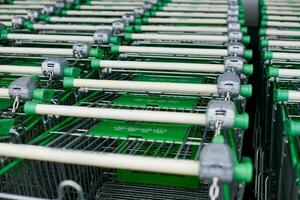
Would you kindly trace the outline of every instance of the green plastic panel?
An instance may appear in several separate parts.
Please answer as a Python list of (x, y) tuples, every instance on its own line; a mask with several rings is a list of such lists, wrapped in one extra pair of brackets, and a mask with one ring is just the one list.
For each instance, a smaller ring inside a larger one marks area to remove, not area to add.
[(9, 99), (0, 99), (0, 111), (1, 111), (10, 107), (13, 105), (13, 100)]
[(95, 136), (102, 136), (121, 137), (125, 138), (129, 137), (136, 138), (140, 138), (148, 140), (178, 141), (179, 142), (183, 141), (188, 131), (191, 126), (189, 125), (164, 124), (152, 123), (135, 123), (123, 121), (111, 120), (102, 120), (97, 126), (89, 131), (89, 134)]
[(1, 136), (5, 136), (9, 135), (9, 131), (13, 125), (15, 120), (13, 119), (1, 119), (0, 122), (0, 138)]
[(122, 95), (113, 102), (113, 104), (121, 105), (138, 106), (149, 107), (170, 108), (177, 109), (175, 108), (182, 109), (190, 109), (194, 107), (199, 100), (199, 98), (176, 98), (168, 97), (152, 96), (138, 95), (128, 94), (124, 94), (126, 95)]
[[(102, 120), (98, 125), (89, 131), (89, 134), (95, 136), (102, 136), (121, 137), (125, 138), (129, 137), (134, 138), (139, 138), (147, 140), (156, 140), (180, 142), (184, 140), (189, 131), (192, 126), (188, 125), (174, 124), (146, 123), (140, 122), (131, 122), (112, 120)], [(199, 178), (191, 176), (181, 176), (158, 173), (152, 173), (129, 170), (117, 169), (117, 179), (119, 182), (143, 184), (152, 184), (195, 189), (199, 188)], [(161, 108), (183, 108), (190, 109), (194, 107), (199, 99), (195, 98), (173, 98), (154, 96), (137, 95), (129, 94), (125, 94), (116, 99), (112, 104), (119, 105), (144, 106), (157, 106)], [(144, 76), (139, 76), (142, 80), (149, 79), (155, 81), (159, 80), (154, 77)], [(174, 145), (172, 151), (177, 152), (179, 145)], [(197, 150), (195, 147), (191, 147), (192, 154), (195, 154)], [(189, 81), (196, 81), (196, 79), (189, 79)], [(174, 81), (174, 80), (167, 77), (168, 80)], [(166, 81), (166, 79), (158, 79), (162, 81)]]
[(132, 183), (147, 184), (164, 185), (176, 187), (188, 188), (193, 189), (199, 189), (199, 179), (198, 177), (186, 176), (180, 176), (164, 174), (158, 174), (152, 173), (142, 172), (127, 170), (117, 170), (117, 179), (119, 182)]
[(201, 77), (183, 77), (165, 76), (161, 76), (143, 75), (138, 75), (134, 77), (133, 80), (138, 81), (158, 82), (166, 82), (183, 83), (204, 83), (206, 79), (207, 78)]

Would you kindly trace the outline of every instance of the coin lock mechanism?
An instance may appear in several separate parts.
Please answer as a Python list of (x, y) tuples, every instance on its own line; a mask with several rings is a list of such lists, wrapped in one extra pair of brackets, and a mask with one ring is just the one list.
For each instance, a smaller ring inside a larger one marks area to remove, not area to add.
[(217, 122), (221, 122), (222, 127), (229, 128), (230, 128), (234, 127), (235, 119), (235, 108), (233, 102), (229, 101), (219, 100), (211, 100), (208, 105), (208, 107), (206, 113), (206, 125), (210, 130), (214, 130)]
[(239, 76), (231, 72), (226, 72), (220, 75), (219, 76), (217, 81), (218, 95), (221, 97), (227, 97), (229, 93), (230, 97), (238, 97), (240, 93), (241, 82)]
[(93, 34), (93, 38), (96, 44), (101, 45), (105, 45), (109, 44), (109, 40), (112, 35), (112, 31), (107, 29), (103, 29), (95, 31), (94, 36)]
[(225, 57), (224, 63), (225, 71), (228, 72), (232, 72), (237, 74), (241, 74), (243, 70), (244, 62), (244, 60), (242, 58), (238, 57), (227, 57), (226, 59)]
[(73, 57), (78, 59), (79, 58), (88, 58), (90, 53), (91, 47), (90, 45), (81, 43), (77, 43), (73, 45), (72, 49), (73, 53)]
[(9, 95), (11, 99), (15, 99), (18, 97), (20, 101), (22, 101), (31, 100), (33, 97), (33, 92), (36, 87), (37, 87), (36, 82), (32, 77), (20, 77), (11, 83), (8, 88), (9, 92)]
[(60, 78), (64, 76), (64, 69), (68, 67), (68, 63), (67, 59), (63, 58), (55, 57), (51, 57), (53, 58), (48, 58), (48, 59), (42, 62), (42, 71), (43, 75), (49, 77), (49, 76), (53, 76), (53, 78)]
[(201, 151), (199, 160), (200, 162), (200, 169), (199, 173), (200, 179), (206, 180), (210, 180), (216, 177), (221, 180), (225, 182), (230, 182), (233, 180), (234, 168), (234, 162), (233, 158), (232, 151), (228, 145), (226, 144), (216, 144), (212, 143), (212, 144), (205, 145)]

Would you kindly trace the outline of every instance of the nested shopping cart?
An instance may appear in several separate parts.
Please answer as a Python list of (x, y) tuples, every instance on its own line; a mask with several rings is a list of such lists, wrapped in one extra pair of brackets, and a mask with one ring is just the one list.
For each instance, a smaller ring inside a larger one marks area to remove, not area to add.
[[(204, 127), (185, 125), (176, 125), (156, 123), (135, 122), (104, 119), (74, 118), (67, 119), (57, 126), (49, 131), (45, 132), (35, 144), (40, 144), (50, 147), (107, 153), (112, 156), (126, 155), (130, 155), (128, 159), (141, 156), (148, 158), (171, 158), (178, 161), (193, 160), (198, 164), (202, 148), (212, 142), (221, 143), (225, 142), (233, 148), (234, 161), (237, 171), (242, 169), (241, 173), (236, 173), (235, 178), (245, 180), (251, 177), (251, 165), (248, 160), (244, 158), (242, 163), (238, 164), (240, 157), (238, 151), (240, 131), (228, 130), (222, 131), (221, 135), (214, 137), (214, 133)], [(199, 178), (195, 176), (174, 176), (161, 173), (140, 172), (135, 170), (121, 169), (110, 170), (101, 168), (74, 165), (58, 164), (46, 162), (14, 160), (8, 166), (9, 170), (2, 177), (12, 184), (30, 181), (24, 189), (20, 187), (8, 187), (6, 192), (22, 195), (30, 195), (46, 198), (56, 198), (57, 194), (56, 189), (60, 182), (66, 179), (75, 181), (83, 188), (85, 198), (90, 199), (95, 197), (99, 199), (111, 198), (116, 199), (120, 198), (131, 199), (141, 194), (145, 199), (148, 193), (150, 198), (162, 198), (167, 195), (171, 198), (204, 198), (207, 194), (207, 186), (199, 185)], [(135, 111), (147, 111), (160, 113), (175, 111), (179, 114), (184, 113), (204, 113), (210, 98), (180, 97), (161, 97), (136, 94), (124, 94), (118, 95), (108, 92), (95, 92), (80, 102), (77, 106), (92, 108), (117, 109), (124, 112), (129, 109)], [(34, 181), (32, 176), (16, 175), (20, 171), (24, 170), (25, 174), (34, 172), (37, 176)], [(225, 199), (229, 197), (230, 191), (226, 184), (224, 188)], [(67, 198), (73, 199), (76, 192), (69, 191)], [(241, 186), (232, 184), (230, 189)], [(147, 185), (161, 185), (161, 187), (155, 186), (148, 187)], [(125, 165), (135, 161), (128, 160)], [(31, 169), (36, 167), (40, 172)], [(85, 112), (83, 107), (80, 111)], [(6, 182), (5, 186), (11, 185)], [(31, 189), (27, 190), (28, 185)], [(177, 189), (182, 187), (186, 189)]]
[(274, 197), (281, 199), (298, 199), (297, 166), (297, 141), (296, 137), (292, 137), (289, 129), (290, 121), (298, 116), (297, 99), (299, 64), (298, 54), (299, 52), (299, 47), (298, 43), (299, 39), (297, 34), (299, 29), (298, 25), (299, 3), (294, 1), (290, 2), (278, 1), (261, 1), (262, 9), (262, 27), (260, 31), (263, 62), (262, 65), (265, 70), (266, 90), (265, 103), (266, 107), (265, 112), (267, 122), (265, 128), (265, 143), (268, 147), (263, 147), (259, 157), (258, 166), (263, 165), (266, 161), (269, 167), (263, 166), (256, 182), (261, 185), (264, 183), (268, 187), (261, 187), (259, 197), (259, 199), (264, 198), (270, 199)]

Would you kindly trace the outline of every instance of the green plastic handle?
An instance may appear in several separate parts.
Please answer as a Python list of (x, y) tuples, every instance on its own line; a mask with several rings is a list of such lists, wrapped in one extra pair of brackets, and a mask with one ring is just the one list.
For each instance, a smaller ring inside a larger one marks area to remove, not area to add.
[(132, 33), (134, 31), (134, 27), (132, 26), (126, 26), (125, 29), (125, 33)]
[(277, 68), (272, 67), (268, 67), (266, 71), (267, 77), (267, 78), (278, 77), (279, 75), (279, 69)]
[(267, 52), (264, 52), (263, 56), (264, 60), (269, 60), (273, 58), (273, 53), (269, 51), (265, 51)]
[(124, 37), (125, 41), (131, 41), (132, 39), (132, 34), (130, 33), (125, 33)]
[(245, 97), (251, 97), (252, 95), (252, 85), (241, 85), (240, 88), (240, 94)]
[(248, 129), (249, 125), (249, 115), (246, 113), (242, 113), (244, 114), (236, 114), (235, 117), (234, 127), (237, 128), (243, 129), (244, 130)]
[(248, 34), (248, 28), (246, 27), (241, 27), (241, 30), (240, 31), (244, 34)]
[(109, 38), (109, 43), (112, 44), (120, 44), (121, 42), (121, 38), (116, 36), (113, 36)]
[(8, 38), (8, 33), (9, 33), (8, 29), (4, 29), (0, 30), (0, 40), (7, 40)]
[(249, 45), (251, 40), (250, 36), (248, 35), (246, 35), (242, 37), (242, 41), (245, 45)]
[(42, 89), (38, 88), (40, 89), (35, 89), (33, 92), (33, 99), (45, 102), (50, 102), (52, 99), (54, 95), (54, 90), (50, 89)]
[(290, 120), (286, 120), (284, 123), (284, 131), (287, 135), (294, 136), (299, 136), (300, 134), (300, 122), (298, 121)]
[(260, 42), (261, 47), (268, 47), (269, 45), (269, 41), (265, 39), (262, 39)]
[(34, 25), (34, 23), (30, 21), (25, 21), (24, 23), (24, 27), (27, 29), (32, 30)]
[(141, 25), (137, 25), (133, 26), (134, 31), (137, 32), (141, 32), (142, 30), (141, 29)]
[(119, 46), (117, 45), (112, 45), (111, 48), (111, 52), (114, 53), (118, 53), (119, 51)]
[(247, 182), (248, 183), (252, 181), (253, 173), (253, 166), (250, 158), (246, 157), (243, 157), (241, 161), (241, 163), (236, 163), (234, 166), (234, 180), (243, 182)]
[(289, 90), (277, 89), (274, 91), (274, 100), (277, 102), (284, 101), (288, 101), (289, 97)]
[(90, 50), (90, 54), (89, 55), (90, 57), (101, 58), (103, 56), (104, 52), (102, 49), (98, 48), (94, 48)]
[(63, 87), (66, 88), (73, 88), (73, 87), (74, 83), (73, 85), (74, 79), (75, 78), (69, 77), (65, 77), (63, 81)]
[(2, 137), (9, 136), (10, 134), (10, 130), (12, 127), (15, 121), (15, 119), (1, 119), (0, 122), (0, 137)]
[(67, 77), (71, 77), (78, 78), (81, 72), (81, 69), (80, 68), (72, 67), (66, 67), (68, 68), (64, 68), (64, 76)]
[(259, 35), (261, 36), (265, 36), (267, 31), (267, 29), (265, 28), (261, 28), (259, 31)]
[(253, 64), (244, 64), (243, 70), (242, 73), (248, 76), (251, 76), (253, 73), (253, 68), (254, 70)]
[(244, 56), (243, 54), (244, 58), (246, 58), (247, 60), (251, 60), (253, 56), (253, 51), (251, 50), (245, 50), (244, 52)]
[(92, 59), (91, 62), (91, 68), (93, 69), (97, 69), (101, 68), (100, 63), (100, 59)]
[(24, 105), (24, 113), (27, 115), (35, 115), (37, 114), (36, 109), (36, 105), (39, 103), (35, 101), (27, 101)]

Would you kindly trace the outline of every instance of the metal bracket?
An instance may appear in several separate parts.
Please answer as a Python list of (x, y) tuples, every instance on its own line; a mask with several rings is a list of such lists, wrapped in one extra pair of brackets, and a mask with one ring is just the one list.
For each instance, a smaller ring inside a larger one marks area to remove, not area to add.
[(33, 97), (33, 90), (37, 87), (36, 82), (32, 77), (20, 77), (11, 83), (8, 88), (9, 92), (9, 95), (11, 99), (15, 99), (18, 97), (20, 101), (22, 101), (31, 100)]
[(89, 56), (90, 51), (91, 47), (90, 45), (81, 43), (77, 43), (73, 45), (72, 49), (73, 53), (73, 57), (78, 59), (79, 58), (88, 58)]
[(226, 97), (229, 93), (230, 97), (235, 97), (239, 96), (240, 92), (240, 86), (241, 84), (239, 76), (231, 72), (226, 72), (223, 74), (219, 75), (217, 82), (218, 94), (222, 97)]
[(241, 43), (235, 42), (231, 42), (233, 43), (229, 43), (227, 47), (228, 53), (228, 55), (235, 56), (243, 56), (244, 54), (245, 48), (243, 44)]
[(210, 102), (209, 100), (208, 107), (206, 113), (206, 123), (207, 127), (211, 130), (214, 130), (217, 122), (221, 122), (222, 127), (231, 128), (234, 126), (235, 116), (235, 107), (233, 103), (234, 102), (229, 101), (219, 100), (211, 100)]
[(63, 77), (64, 73), (64, 69), (68, 67), (68, 63), (67, 59), (63, 58), (55, 57), (51, 57), (42, 62), (42, 66), (41, 69), (43, 74), (48, 77), (51, 75), (53, 75), (53, 78), (56, 78)]
[(12, 25), (13, 29), (22, 29), (24, 26), (25, 21), (26, 21), (25, 17), (14, 16), (12, 19)]
[(216, 144), (212, 143), (212, 144), (205, 145), (201, 151), (199, 161), (200, 159), (200, 168), (199, 173), (200, 179), (209, 180), (211, 180), (216, 177), (223, 181), (227, 182), (231, 182), (233, 180), (234, 168), (234, 161), (231, 148), (228, 145), (224, 144)]
[(226, 59), (225, 57), (224, 63), (225, 71), (234, 72), (232, 73), (240, 74), (242, 73), (244, 64), (244, 60), (242, 58), (238, 57), (227, 57)]
[(93, 38), (96, 44), (101, 45), (109, 44), (109, 40), (112, 35), (112, 31), (107, 29), (103, 29), (101, 30), (96, 30), (93, 36)]

